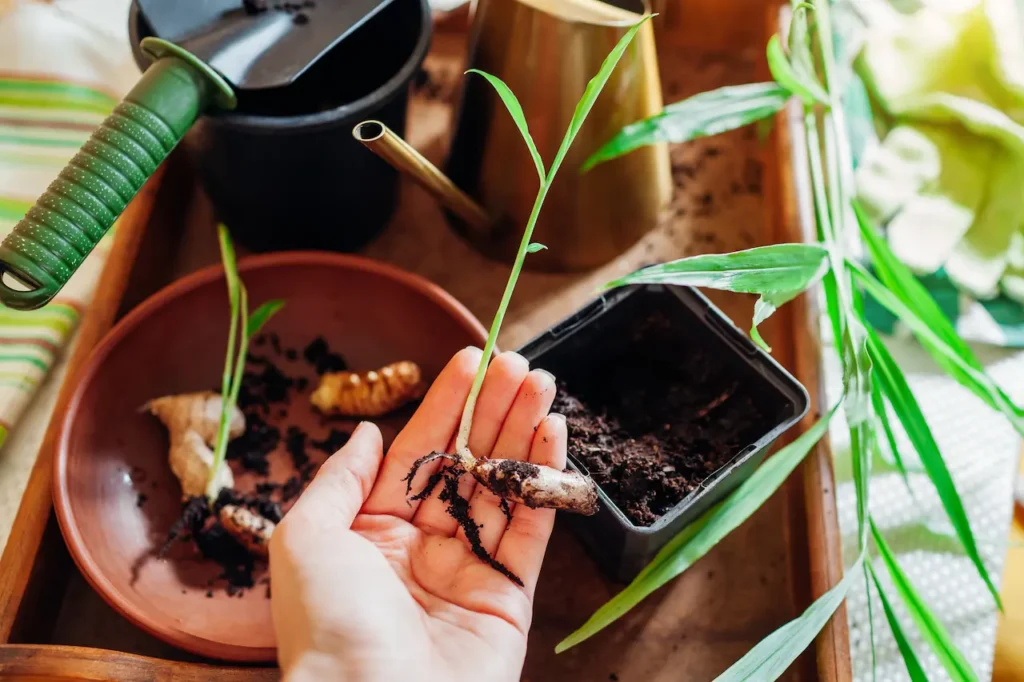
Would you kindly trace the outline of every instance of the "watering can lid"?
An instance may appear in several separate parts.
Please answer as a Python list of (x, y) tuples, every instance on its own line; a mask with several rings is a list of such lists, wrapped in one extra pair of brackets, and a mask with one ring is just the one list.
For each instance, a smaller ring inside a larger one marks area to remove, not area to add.
[(251, 90), (280, 87), (290, 84), (319, 59), (393, 0), (137, 0), (141, 12), (156, 37), (178, 44), (217, 70), (236, 88)]

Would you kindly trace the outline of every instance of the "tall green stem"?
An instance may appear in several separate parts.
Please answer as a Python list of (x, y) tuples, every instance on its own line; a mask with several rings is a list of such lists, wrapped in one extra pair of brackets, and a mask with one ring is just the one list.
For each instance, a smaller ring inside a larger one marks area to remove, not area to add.
[(502, 323), (527, 254), (535, 225), (550, 185), (550, 180), (546, 179), (541, 185), (530, 215), (501, 300), (491, 326), (478, 369), (464, 407), (455, 445), (455, 451), (465, 469), (469, 468), (473, 461), (468, 445), (473, 418), (477, 401)]

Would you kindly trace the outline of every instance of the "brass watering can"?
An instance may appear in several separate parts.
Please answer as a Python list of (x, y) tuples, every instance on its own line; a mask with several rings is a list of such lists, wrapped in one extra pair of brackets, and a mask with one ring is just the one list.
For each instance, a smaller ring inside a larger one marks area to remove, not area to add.
[[(580, 174), (579, 169), (589, 156), (626, 125), (661, 112), (663, 103), (652, 24), (646, 22), (620, 61), (575, 140), (548, 195), (533, 238), (549, 247), (528, 258), (529, 267), (551, 271), (575, 271), (593, 268), (615, 258), (653, 228), (671, 197), (672, 186), (667, 146), (644, 147)], [(536, 145), (547, 166), (553, 159), (586, 86), (616, 42), (647, 10), (640, 0), (619, 0), (619, 6), (595, 0), (475, 0), (467, 66), (490, 73), (502, 79), (518, 97)], [(493, 88), (481, 77), (470, 75), (464, 79), (446, 175), (382, 125), (371, 120), (356, 126), (352, 134), (401, 172), (420, 183), (446, 207), (453, 228), (486, 256), (507, 261), (513, 260), (537, 192), (538, 180), (533, 160), (516, 127)]]

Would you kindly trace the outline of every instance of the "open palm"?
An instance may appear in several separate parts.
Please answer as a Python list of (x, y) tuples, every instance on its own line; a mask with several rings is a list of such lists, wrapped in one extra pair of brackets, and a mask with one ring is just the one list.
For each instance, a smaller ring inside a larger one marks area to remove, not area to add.
[[(288, 680), (488, 680), (518, 680), (524, 659), (535, 585), (554, 520), (554, 511), (516, 507), (509, 523), (494, 496), (463, 475), (460, 494), (471, 501), (471, 512), (486, 550), (525, 582), (521, 588), (473, 555), (464, 534), (436, 494), (421, 502), (408, 502), (404, 478), (417, 457), (450, 447), (481, 355), (478, 349), (463, 349), (448, 363), (384, 459), (379, 431), (372, 424), (361, 424), (343, 450), (329, 459), (274, 533), (270, 549), (272, 605), (281, 666)], [(549, 374), (529, 370), (526, 360), (514, 353), (504, 353), (491, 362), (479, 397), (469, 446), (475, 455), (522, 459), (562, 469), (565, 464), (566, 430), (564, 419), (548, 413), (556, 388)], [(422, 487), (437, 461), (418, 474), (416, 486)]]

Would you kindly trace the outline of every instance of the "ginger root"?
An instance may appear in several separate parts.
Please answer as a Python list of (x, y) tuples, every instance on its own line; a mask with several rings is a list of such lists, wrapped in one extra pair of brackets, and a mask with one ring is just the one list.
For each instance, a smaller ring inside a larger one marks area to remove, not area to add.
[[(169, 465), (181, 485), (184, 498), (206, 495), (214, 458), (212, 448), (216, 442), (222, 404), (220, 395), (208, 391), (167, 396), (150, 401), (144, 408), (162, 421), (168, 430), (170, 437)], [(229, 438), (237, 437), (245, 431), (245, 419), (243, 414), (236, 406), (232, 412), (229, 427)], [(223, 488), (233, 488), (234, 482), (229, 466), (222, 466), (211, 486), (212, 490), (217, 491)]]
[(598, 512), (598, 496), (596, 484), (592, 480), (574, 471), (560, 471), (553, 468), (516, 460), (500, 459), (477, 460), (471, 471), (476, 479), (500, 498), (524, 504), (532, 508), (551, 508), (569, 511), (589, 516)]
[(269, 551), (269, 542), (276, 524), (268, 519), (244, 507), (233, 505), (225, 505), (219, 511), (219, 520), (224, 529), (239, 541), (251, 554), (267, 559)]
[(395, 410), (409, 402), (420, 398), (424, 395), (426, 387), (419, 366), (410, 361), (399, 361), (375, 371), (326, 373), (322, 378), (320, 384), (311, 397), (312, 404), (321, 412), (356, 417), (379, 417)]
[[(420, 458), (414, 462), (406, 478), (407, 494), (411, 494), (413, 482), (417, 472), (425, 464), (438, 458), (453, 461), (451, 468), (457, 477), (465, 472), (471, 473), (478, 482), (503, 500), (524, 504), (532, 508), (549, 508), (563, 510), (588, 516), (595, 514), (599, 509), (597, 487), (593, 480), (575, 471), (562, 471), (549, 467), (516, 460), (475, 458), (467, 449), (456, 455), (437, 452)], [(413, 500), (425, 499), (442, 479), (443, 471), (438, 471), (430, 478), (420, 492), (412, 496)]]

